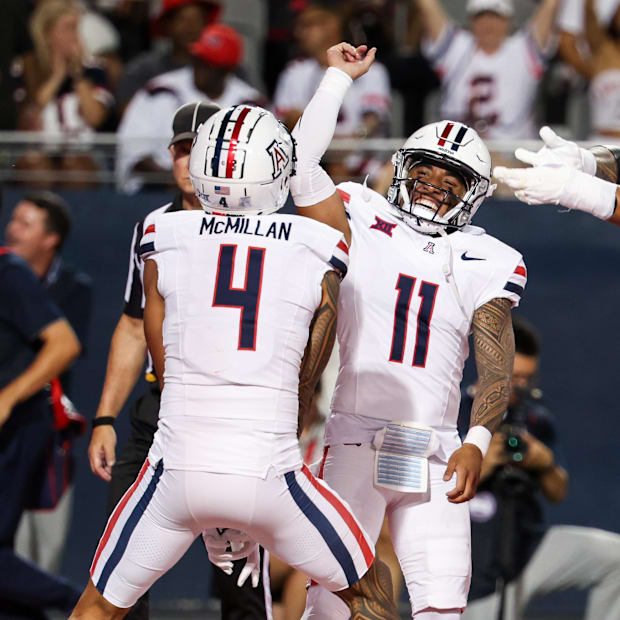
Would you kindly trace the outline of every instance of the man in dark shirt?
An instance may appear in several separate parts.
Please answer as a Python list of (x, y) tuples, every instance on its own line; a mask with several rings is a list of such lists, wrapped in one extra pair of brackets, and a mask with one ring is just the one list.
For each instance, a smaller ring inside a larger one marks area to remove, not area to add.
[(118, 86), (117, 95), (119, 110), (122, 112), (134, 94), (150, 80), (158, 75), (192, 64), (192, 56), (189, 50), (190, 45), (198, 40), (203, 29), (208, 25), (215, 22), (221, 11), (219, 0), (164, 0), (160, 13), (154, 24), (158, 33), (166, 38), (167, 45), (161, 45), (133, 59), (126, 67)]
[(0, 249), (0, 380), (0, 507), (0, 618), (38, 617), (44, 608), (51, 607), (69, 611), (80, 593), (65, 581), (44, 572), (16, 555), (13, 550), (14, 537), (22, 511), (30, 500), (29, 494), (38, 487), (36, 478), (44, 468), (46, 453), (53, 430), (51, 413), (44, 386), (67, 368), (80, 352), (80, 345), (72, 329), (49, 299), (40, 283), (23, 260), (4, 249)]
[[(173, 119), (173, 137), (169, 147), (173, 163), (173, 175), (180, 191), (172, 202), (156, 209), (136, 224), (131, 245), (130, 267), (126, 288), (124, 309), (112, 337), (104, 385), (93, 426), (93, 432), (89, 448), (89, 458), (93, 473), (111, 483), (108, 501), (109, 514), (136, 478), (151, 446), (158, 422), (160, 393), (149, 359), (146, 378), (150, 383), (150, 389), (134, 403), (130, 411), (131, 434), (118, 460), (115, 459), (116, 435), (113, 424), (143, 370), (147, 350), (143, 324), (144, 297), (142, 280), (143, 262), (138, 252), (142, 235), (157, 215), (187, 209), (202, 209), (189, 179), (189, 159), (191, 144), (199, 126), (220, 108), (214, 104), (203, 102), (185, 104), (178, 109)], [(241, 589), (235, 585), (245, 560), (235, 561), (235, 571), (230, 576), (219, 570), (214, 571), (215, 585), (222, 598), (222, 619), (227, 620), (259, 620), (267, 617), (266, 606), (268, 587), (263, 583), (262, 570), (260, 584), (255, 590), (248, 579)], [(148, 600), (146, 595), (139, 600), (126, 617), (135, 620), (148, 618)]]
[[(14, 208), (6, 230), (7, 247), (14, 253), (24, 259), (39, 278), (48, 295), (67, 319), (79, 340), (83, 351), (86, 347), (92, 302), (92, 286), (90, 278), (67, 264), (61, 257), (61, 250), (70, 232), (71, 222), (69, 207), (61, 197), (51, 192), (42, 191), (25, 195)], [(73, 456), (70, 443), (78, 429), (77, 419), (72, 424), (67, 420), (55, 419), (56, 433), (50, 446), (48, 476), (43, 480), (40, 494), (25, 513), (18, 531), (16, 546), (17, 551), (46, 570), (56, 573), (60, 564), (69, 526), (72, 507)], [(64, 410), (59, 393), (71, 394), (71, 370), (65, 370), (50, 396), (57, 402), (51, 406), (60, 416)]]
[[(607, 618), (620, 618), (620, 535), (593, 528), (574, 526), (546, 526), (543, 499), (553, 502), (561, 502), (567, 493), (568, 473), (558, 462), (557, 435), (553, 415), (537, 401), (541, 394), (534, 382), (538, 370), (540, 349), (536, 333), (530, 325), (518, 317), (512, 317), (515, 336), (515, 354), (510, 404), (501, 428), (493, 437), (482, 466), (481, 479), (476, 496), (470, 502), (472, 533), (472, 579), (467, 610), (463, 615), (463, 620), (492, 620), (498, 617), (502, 584), (507, 584), (503, 619), (508, 620), (519, 618), (530, 600), (537, 596), (572, 587), (590, 590), (586, 619), (592, 620)], [(460, 421), (468, 421), (469, 411), (461, 411)], [(468, 409), (468, 399), (464, 399), (464, 410)]]

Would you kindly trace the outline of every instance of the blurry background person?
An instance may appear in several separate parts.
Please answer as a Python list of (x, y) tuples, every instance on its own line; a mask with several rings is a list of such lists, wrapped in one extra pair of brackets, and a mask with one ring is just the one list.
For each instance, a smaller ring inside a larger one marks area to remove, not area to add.
[(242, 39), (235, 29), (223, 24), (213, 24), (204, 29), (199, 40), (190, 46), (192, 61), (191, 65), (161, 75), (148, 82), (145, 87), (137, 92), (126, 109), (118, 131), (119, 140), (116, 167), (117, 182), (120, 190), (131, 193), (136, 192), (148, 176), (169, 174), (171, 163), (167, 147), (170, 134), (170, 121), (178, 107), (186, 103), (207, 99), (222, 107), (245, 103), (265, 106), (266, 101), (262, 94), (247, 83), (235, 76), (233, 72), (240, 63), (243, 55)]
[(24, 55), (32, 49), (32, 44), (28, 28), (28, 20), (30, 9), (27, 3), (22, 0), (3, 0), (0, 4), (0, 130), (16, 130), (18, 123), (18, 111), (26, 96), (24, 77)]
[(206, 26), (215, 22), (219, 16), (221, 9), (218, 0), (164, 0), (155, 22), (156, 33), (158, 37), (152, 49), (140, 54), (129, 62), (119, 83), (116, 94), (118, 108), (122, 112), (136, 92), (154, 77), (192, 64), (193, 57), (190, 48), (192, 43), (196, 42)]
[[(85, 56), (79, 34), (79, 25), (84, 6), (77, 0), (47, 0), (39, 3), (32, 15), (30, 25), (35, 51), (34, 57), (30, 59), (33, 70), (26, 75), (33, 75), (27, 89), (32, 103), (22, 116), (20, 129), (44, 132), (44, 137), (59, 138), (77, 144), (88, 144), (94, 132), (104, 128), (113, 106), (113, 97), (108, 87), (105, 71), (94, 64)], [(44, 151), (32, 151), (19, 159), (16, 166), (20, 169), (37, 169), (50, 172), (54, 170), (71, 171), (95, 171), (98, 167), (93, 157), (83, 150), (50, 147)]]
[[(507, 585), (504, 620), (520, 619), (529, 601), (537, 596), (569, 588), (590, 589), (590, 594), (585, 618), (589, 620), (620, 617), (620, 535), (593, 528), (574, 526), (545, 526), (543, 500), (560, 503), (568, 492), (568, 474), (560, 464), (556, 424), (550, 412), (538, 402), (542, 395), (536, 386), (540, 352), (538, 336), (530, 324), (514, 316), (515, 353), (510, 404), (501, 428), (493, 437), (482, 467), (481, 480), (477, 493), (470, 505), (472, 528), (472, 582), (464, 620), (487, 620), (498, 617), (499, 594), (496, 590), (504, 580)], [(475, 386), (463, 401), (460, 424), (467, 426)]]
[(44, 609), (50, 607), (69, 612), (80, 594), (71, 584), (42, 570), (16, 555), (13, 548), (16, 529), (23, 510), (31, 502), (31, 494), (39, 489), (39, 482), (46, 470), (46, 454), (53, 435), (53, 422), (45, 385), (64, 371), (80, 352), (80, 345), (72, 329), (49, 298), (37, 277), (21, 258), (2, 247), (0, 252), (0, 378), (0, 615), (4, 618), (42, 618)]
[(534, 106), (538, 84), (545, 70), (556, 10), (560, 0), (542, 0), (527, 26), (511, 35), (510, 31), (514, 8), (512, 0), (467, 0), (467, 13), (470, 19), (469, 30), (459, 28), (449, 19), (438, 0), (416, 0), (421, 13), (427, 40), (423, 49), (441, 79), (440, 117), (463, 122), (473, 127), (485, 139), (512, 139), (534, 137)]
[[(59, 196), (51, 192), (37, 192), (26, 195), (17, 203), (6, 229), (7, 248), (26, 261), (37, 276), (51, 299), (59, 308), (68, 321), (79, 340), (83, 353), (86, 349), (92, 308), (92, 284), (89, 277), (66, 263), (60, 254), (71, 229), (71, 219), (68, 204)], [(74, 458), (72, 452), (72, 440), (86, 428), (83, 418), (71, 410), (73, 405), (65, 397), (71, 394), (71, 371), (67, 368), (50, 394), (55, 421), (55, 432), (48, 448), (48, 467), (38, 495), (34, 496), (29, 508), (38, 509), (25, 512), (18, 530), (16, 544), (16, 551), (48, 571), (58, 572), (68, 531), (73, 503), (73, 486)]]
[(604, 137), (608, 143), (610, 138), (614, 142), (620, 142), (620, 8), (616, 8), (606, 29), (600, 23), (596, 13), (594, 0), (585, 0), (585, 31), (588, 44), (591, 54), (591, 78), (589, 96), (592, 131), (595, 139)]
[[(294, 28), (294, 33), (302, 58), (291, 61), (278, 78), (274, 98), (274, 105), (277, 115), (291, 131), (318, 86), (327, 66), (326, 50), (343, 40), (346, 18), (345, 5), (322, 0), (312, 0), (298, 16)], [(354, 82), (345, 96), (340, 112), (334, 135), (339, 138), (348, 137), (380, 137), (389, 135), (390, 109), (390, 82), (387, 70), (381, 63), (375, 62), (367, 73)], [(328, 164), (332, 176), (341, 177), (374, 172), (380, 166), (369, 156), (359, 153), (346, 157), (341, 154)]]

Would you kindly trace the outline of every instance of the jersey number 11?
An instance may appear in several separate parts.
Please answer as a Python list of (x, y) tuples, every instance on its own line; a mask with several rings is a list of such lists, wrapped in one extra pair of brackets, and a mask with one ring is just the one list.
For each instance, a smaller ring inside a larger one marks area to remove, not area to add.
[[(396, 286), (398, 293), (396, 303), (392, 343), (389, 361), (402, 363), (406, 341), (408, 316), (414, 287), (417, 279), (400, 273)], [(417, 317), (417, 326), (413, 362), (412, 366), (425, 367), (430, 335), (430, 327), (438, 285), (423, 281), (422, 280), (418, 294), (421, 298), (421, 302)]]

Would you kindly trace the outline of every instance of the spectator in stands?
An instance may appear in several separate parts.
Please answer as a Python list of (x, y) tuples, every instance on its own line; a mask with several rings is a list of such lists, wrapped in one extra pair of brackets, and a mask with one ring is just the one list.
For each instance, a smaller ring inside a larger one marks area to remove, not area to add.
[(15, 533), (24, 507), (29, 503), (31, 494), (38, 491), (37, 478), (44, 473), (46, 452), (53, 432), (52, 422), (45, 385), (64, 371), (80, 352), (80, 345), (71, 327), (48, 297), (37, 277), (23, 260), (3, 248), (0, 252), (0, 381), (0, 564), (0, 610), (4, 618), (42, 618), (44, 609), (51, 607), (68, 612), (79, 598), (79, 592), (67, 582), (49, 574), (17, 556), (13, 549)]
[[(38, 192), (26, 195), (17, 203), (6, 229), (6, 239), (9, 250), (26, 261), (39, 279), (50, 298), (61, 310), (79, 339), (83, 352), (86, 346), (92, 306), (92, 285), (89, 277), (68, 265), (59, 255), (72, 227), (68, 204), (59, 196), (51, 192)], [(56, 383), (51, 395), (56, 430), (48, 448), (49, 466), (41, 490), (28, 507), (35, 509), (25, 512), (18, 532), (16, 546), (18, 552), (48, 571), (57, 572), (59, 567), (68, 531), (73, 501), (73, 459), (71, 444), (77, 433), (84, 431), (84, 422), (71, 409), (71, 403), (63, 396), (71, 393), (70, 371), (66, 370)]]
[(620, 142), (620, 7), (617, 7), (606, 30), (600, 24), (595, 9), (594, 0), (585, 0), (585, 15), (586, 35), (591, 54), (590, 110), (592, 130), (596, 138), (601, 137), (616, 142)]
[[(543, 501), (560, 502), (566, 497), (569, 476), (560, 463), (556, 426), (553, 416), (539, 401), (541, 394), (535, 383), (539, 365), (540, 345), (536, 331), (522, 319), (514, 316), (515, 353), (510, 402), (502, 427), (493, 437), (482, 466), (481, 479), (476, 496), (470, 502), (472, 533), (472, 581), (467, 608), (462, 620), (485, 620), (498, 617), (497, 608), (500, 597), (496, 589), (499, 578), (507, 582), (505, 611), (502, 617), (508, 620), (520, 618), (529, 601), (537, 596), (569, 588), (590, 589), (590, 594), (585, 619), (620, 618), (620, 535), (593, 528), (573, 526), (545, 526)], [(474, 389), (463, 401), (460, 423), (467, 427)]]
[(205, 28), (199, 40), (191, 45), (192, 65), (163, 74), (152, 80), (133, 97), (125, 112), (118, 131), (119, 141), (116, 171), (119, 189), (131, 193), (137, 191), (149, 176), (160, 179), (171, 170), (171, 162), (167, 148), (170, 138), (170, 121), (178, 107), (186, 103), (207, 99), (223, 107), (244, 103), (266, 106), (266, 101), (262, 94), (232, 73), (240, 63), (243, 55), (242, 37), (232, 28), (223, 24), (213, 24)]
[[(403, 99), (403, 126), (399, 134), (404, 135), (410, 135), (426, 123), (425, 116), (426, 97), (440, 87), (439, 79), (421, 50), (423, 34), (423, 28), (420, 10), (416, 3), (412, 1), (407, 7), (406, 21), (402, 33), (402, 37), (396, 42), (392, 53), (386, 57), (382, 54), (382, 58), (388, 70), (392, 87), (399, 92)], [(387, 184), (391, 183), (392, 177), (391, 172)]]
[(22, 120), (22, 129), (44, 132), (46, 137), (60, 138), (82, 146), (76, 150), (52, 149), (32, 153), (18, 161), (18, 168), (71, 171), (92, 171), (98, 169), (95, 160), (83, 150), (95, 131), (102, 129), (112, 110), (113, 98), (108, 86), (105, 71), (85, 57), (79, 34), (79, 27), (83, 6), (79, 0), (47, 0), (38, 5), (32, 16), (30, 26), (35, 48), (33, 80), (27, 87), (33, 104)]
[(138, 56), (128, 64), (118, 86), (117, 95), (118, 109), (123, 111), (135, 93), (149, 81), (157, 76), (192, 64), (192, 53), (189, 47), (197, 41), (206, 26), (215, 22), (222, 11), (218, 0), (164, 0), (155, 24), (156, 28), (165, 40), (153, 49)]
[(485, 139), (513, 139), (535, 137), (533, 113), (537, 86), (544, 72), (551, 42), (555, 13), (560, 0), (541, 0), (528, 26), (509, 36), (514, 9), (512, 0), (467, 0), (467, 10), (470, 20), (469, 31), (457, 27), (447, 16), (438, 0), (417, 0), (422, 16), (426, 37), (424, 51), (440, 77), (442, 85), (440, 112), (441, 118), (448, 118), (469, 124)]
[[(312, 0), (298, 16), (294, 31), (301, 53), (306, 57), (291, 61), (279, 77), (274, 96), (275, 112), (291, 130), (314, 93), (327, 67), (326, 50), (343, 40), (344, 18), (343, 7), (328, 0)], [(389, 136), (390, 112), (390, 82), (387, 70), (381, 63), (375, 62), (366, 74), (354, 81), (344, 98), (334, 135), (339, 138), (352, 137), (359, 138)], [(327, 162), (330, 173), (333, 177), (340, 178), (373, 174), (381, 167), (381, 163), (371, 154), (358, 151), (350, 154), (339, 154), (338, 160)]]
[(0, 130), (16, 130), (18, 123), (18, 111), (25, 98), (26, 94), (24, 79), (24, 55), (32, 50), (32, 44), (28, 29), (28, 21), (30, 10), (28, 4), (22, 0), (3, 0), (0, 4)]
[[(591, 55), (585, 37), (585, 0), (564, 0), (558, 14), (557, 24), (560, 31), (558, 47), (558, 51), (563, 61), (570, 65), (584, 78), (590, 79), (592, 70), (590, 59)], [(598, 21), (608, 27), (618, 7), (619, 0), (596, 0), (595, 9)]]
[[(305, 58), (292, 61), (279, 77), (274, 97), (274, 104), (277, 114), (291, 130), (314, 93), (327, 67), (326, 50), (343, 39), (343, 27), (341, 10), (336, 4), (323, 0), (313, 0), (298, 16), (294, 32), (301, 52)], [(384, 66), (375, 62), (366, 74), (354, 82), (344, 99), (335, 133), (336, 137), (353, 136), (366, 137), (386, 134), (390, 110), (390, 86), (388, 74)]]
[(124, 65), (120, 53), (120, 35), (111, 21), (104, 16), (94, 11), (89, 10), (83, 14), (79, 26), (80, 37), (87, 56), (92, 58), (94, 62), (105, 70), (111, 92), (115, 92), (124, 70)]

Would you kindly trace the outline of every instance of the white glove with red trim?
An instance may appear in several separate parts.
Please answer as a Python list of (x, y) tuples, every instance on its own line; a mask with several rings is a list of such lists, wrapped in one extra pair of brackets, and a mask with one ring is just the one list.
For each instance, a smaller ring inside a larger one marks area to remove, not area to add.
[(230, 576), (233, 571), (233, 562), (245, 558), (246, 562), (237, 581), (237, 586), (241, 588), (250, 574), (252, 586), (257, 587), (260, 574), (260, 555), (258, 543), (250, 538), (246, 533), (235, 529), (223, 528), (213, 528), (202, 532), (203, 540), (208, 553), (209, 560), (216, 566)]
[(534, 167), (547, 166), (567, 166), (575, 170), (582, 171), (594, 177), (597, 169), (596, 158), (592, 152), (579, 146), (573, 142), (564, 139), (559, 136), (548, 126), (544, 126), (540, 129), (539, 134), (544, 143), (543, 147), (536, 152), (530, 151), (520, 147), (515, 150), (515, 157), (519, 160)]

